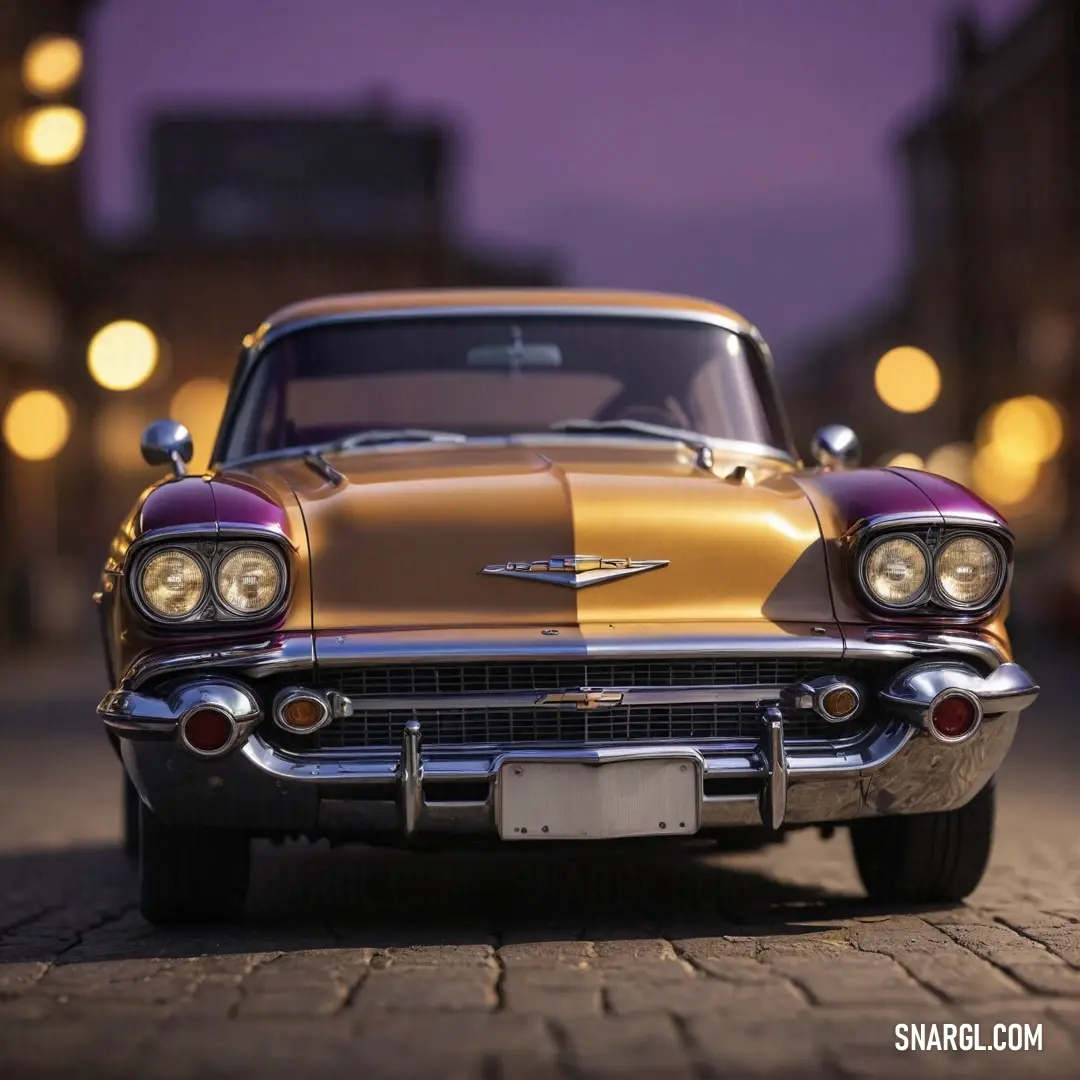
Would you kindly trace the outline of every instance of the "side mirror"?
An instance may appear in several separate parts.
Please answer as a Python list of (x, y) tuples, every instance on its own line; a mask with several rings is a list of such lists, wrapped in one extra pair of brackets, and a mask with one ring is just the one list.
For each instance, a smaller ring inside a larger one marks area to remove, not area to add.
[(144, 460), (152, 466), (171, 464), (177, 476), (183, 476), (186, 472), (185, 466), (193, 457), (193, 445), (190, 433), (184, 425), (171, 420), (158, 420), (149, 425), (144, 432), (141, 441), (141, 450)]
[(820, 428), (815, 434), (811, 442), (811, 454), (816, 463), (823, 469), (852, 469), (858, 467), (861, 459), (861, 448), (855, 432), (845, 425), (832, 424)]

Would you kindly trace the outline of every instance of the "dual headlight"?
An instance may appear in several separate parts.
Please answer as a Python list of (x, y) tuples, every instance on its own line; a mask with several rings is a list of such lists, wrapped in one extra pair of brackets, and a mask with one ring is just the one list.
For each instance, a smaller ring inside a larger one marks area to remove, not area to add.
[(210, 593), (215, 604), (226, 616), (251, 618), (271, 610), (283, 596), (286, 584), (285, 568), (281, 559), (267, 547), (248, 545), (228, 548), (217, 559), (206, 561), (192, 549), (168, 548), (154, 553), (143, 561), (137, 573), (138, 594), (149, 614), (165, 620), (183, 620), (197, 613)]
[(1005, 557), (1001, 548), (990, 539), (971, 534), (963, 534), (945, 540), (933, 554), (919, 538), (906, 535), (884, 537), (872, 543), (861, 560), (862, 581), (869, 595), (885, 607), (911, 607), (934, 598), (944, 606), (961, 609), (978, 609), (992, 601), (1000, 590), (1006, 571)]

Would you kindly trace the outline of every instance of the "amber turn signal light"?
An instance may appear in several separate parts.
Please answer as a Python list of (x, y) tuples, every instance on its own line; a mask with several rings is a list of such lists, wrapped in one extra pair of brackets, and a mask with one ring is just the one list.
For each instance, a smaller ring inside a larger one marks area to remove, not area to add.
[(283, 709), (283, 716), (290, 727), (300, 730), (306, 730), (312, 728), (322, 720), (324, 712), (319, 703), (312, 699), (306, 698), (296, 698), (285, 705)]
[(831, 690), (824, 694), (821, 700), (821, 707), (830, 720), (844, 720), (854, 714), (858, 707), (859, 701), (857, 694), (850, 687), (842, 686)]
[(292, 688), (281, 692), (276, 699), (273, 712), (275, 723), (284, 730), (297, 734), (305, 735), (317, 731), (331, 721), (332, 715), (329, 701), (321, 692), (299, 688)]

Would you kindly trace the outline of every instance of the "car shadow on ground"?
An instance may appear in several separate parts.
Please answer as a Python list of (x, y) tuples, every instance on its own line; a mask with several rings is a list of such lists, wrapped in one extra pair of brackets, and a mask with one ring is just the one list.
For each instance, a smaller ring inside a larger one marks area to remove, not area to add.
[(0, 962), (78, 962), (342, 948), (382, 949), (415, 945), (473, 945), (585, 939), (590, 941), (807, 934), (853, 918), (910, 912), (916, 909), (875, 907), (860, 896), (782, 882), (746, 864), (755, 856), (716, 856), (706, 844), (703, 852), (657, 852), (644, 847), (571, 854), (565, 851), (487, 851), (432, 854), (299, 843), (279, 847), (257, 844), (247, 918), (240, 924), (154, 929), (137, 914), (137, 877), (118, 849), (106, 846), (0, 855), (0, 890), (7, 910), (26, 913), (0, 935)]

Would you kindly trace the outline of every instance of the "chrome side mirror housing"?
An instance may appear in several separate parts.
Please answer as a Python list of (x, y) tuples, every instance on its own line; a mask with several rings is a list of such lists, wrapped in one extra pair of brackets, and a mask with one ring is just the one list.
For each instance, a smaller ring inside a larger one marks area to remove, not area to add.
[(811, 442), (811, 453), (814, 460), (822, 469), (833, 470), (852, 469), (858, 467), (861, 459), (861, 449), (858, 438), (852, 429), (844, 425), (831, 424), (818, 429)]
[(186, 427), (178, 422), (166, 419), (153, 422), (145, 429), (141, 441), (141, 450), (144, 460), (151, 466), (170, 464), (178, 477), (186, 474), (185, 464), (191, 461), (193, 454), (193, 443), (190, 433)]

